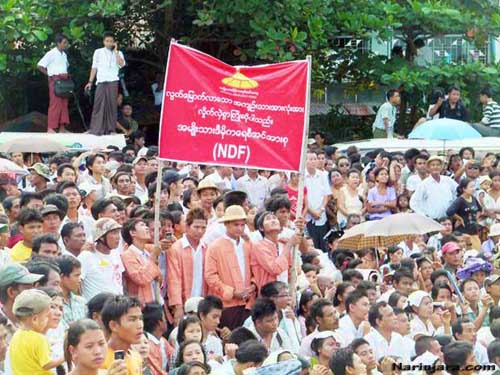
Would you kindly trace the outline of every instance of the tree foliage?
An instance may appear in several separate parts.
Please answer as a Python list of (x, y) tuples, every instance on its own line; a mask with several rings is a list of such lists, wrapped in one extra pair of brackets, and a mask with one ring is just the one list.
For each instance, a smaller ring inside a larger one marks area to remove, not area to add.
[[(498, 4), (492, 0), (358, 0), (278, 0), (272, 1), (250, 0), (93, 0), (82, 2), (71, 0), (0, 0), (0, 72), (5, 78), (0, 85), (0, 104), (5, 101), (7, 91), (10, 103), (16, 96), (9, 92), (13, 84), (18, 91), (18, 100), (26, 95), (27, 87), (21, 83), (32, 80), (37, 61), (52, 44), (54, 34), (62, 31), (68, 35), (72, 45), (69, 54), (76, 76), (84, 77), (88, 72), (93, 49), (100, 45), (100, 36), (104, 30), (111, 29), (117, 33), (121, 48), (126, 50), (128, 61), (134, 64), (134, 69), (142, 69), (141, 79), (147, 80), (150, 73), (164, 70), (170, 39), (174, 38), (233, 64), (249, 64), (300, 59), (309, 54), (313, 56), (313, 80), (323, 86), (337, 82), (347, 83), (352, 92), (389, 86), (404, 86), (407, 103), (415, 114), (422, 97), (436, 85), (461, 84), (466, 100), (473, 101), (478, 87), (487, 82), (496, 88), (500, 88), (497, 65), (485, 66), (478, 63), (421, 67), (414, 63), (419, 49), (428, 39), (448, 34), (464, 35), (472, 42), (483, 44), (489, 36), (500, 36), (500, 15)], [(375, 39), (381, 42), (399, 40), (404, 46), (405, 58), (395, 58), (335, 47), (333, 41), (340, 36), (351, 36), (361, 39)], [(26, 105), (11, 104), (11, 112), (22, 112)]]

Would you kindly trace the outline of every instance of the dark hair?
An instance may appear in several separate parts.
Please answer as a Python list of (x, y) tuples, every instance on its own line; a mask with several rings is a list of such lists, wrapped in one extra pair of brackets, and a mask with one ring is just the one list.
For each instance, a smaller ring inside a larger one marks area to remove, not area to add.
[(23, 208), (20, 212), (20, 213), (18, 217), (18, 224), (22, 226), (23, 226), (29, 223), (36, 222), (43, 223), (43, 220), (41, 215), (40, 212), (34, 209), (28, 208)]
[(393, 282), (399, 284), (400, 281), (404, 278), (409, 278), (412, 280), (414, 279), (412, 273), (407, 269), (400, 269), (396, 271), (395, 272), (393, 276)]
[(346, 348), (342, 348), (334, 352), (331, 357), (329, 363), (330, 370), (336, 375), (346, 375), (346, 368), (349, 367), (354, 368), (353, 359), (354, 351), (349, 347)]
[(99, 153), (95, 153), (90, 155), (86, 158), (86, 167), (88, 171), (89, 175), (93, 176), (93, 172), (91, 168), (97, 158), (99, 157), (103, 159), (104, 162), (106, 159), (104, 155)]
[(74, 347), (79, 344), (81, 337), (85, 332), (92, 330), (101, 330), (98, 324), (94, 320), (88, 319), (82, 319), (71, 323), (67, 331), (64, 346), (65, 359), (67, 363), (69, 371), (72, 369), (73, 360), (69, 350), (69, 345)]
[(370, 345), (368, 341), (363, 338), (356, 338), (358, 339), (354, 339), (349, 346), (351, 347), (354, 352), (356, 352), (360, 346), (361, 347), (363, 345)]
[(466, 363), (467, 359), (473, 352), (473, 346), (471, 343), (464, 341), (456, 341), (446, 345), (443, 349), (444, 364), (448, 366), (447, 371), (452, 375), (459, 375), (459, 368), (463, 367)]
[(226, 193), (223, 196), (224, 207), (226, 208), (230, 206), (235, 205), (242, 206), (247, 199), (247, 195), (245, 192), (241, 191), (230, 191)]
[(265, 345), (261, 343), (256, 340), (248, 340), (240, 345), (236, 351), (235, 357), (238, 363), (242, 364), (249, 363), (253, 363), (260, 364), (265, 360), (268, 355), (268, 351)]
[(397, 93), (399, 93), (399, 91), (394, 89), (392, 89), (388, 91), (386, 95), (387, 100), (389, 100)]
[(344, 269), (342, 272), (342, 277), (343, 281), (347, 281), (351, 282), (354, 278), (361, 280), (363, 280), (363, 276), (361, 272), (355, 269)]
[[(310, 346), (311, 350), (317, 355), (315, 356), (319, 356), (319, 352), (322, 347), (324, 342), (328, 337), (319, 338), (317, 337), (312, 339)], [(332, 335), (331, 337), (335, 339)]]
[(255, 340), (257, 339), (255, 335), (248, 329), (244, 327), (239, 327), (234, 330), (231, 333), (228, 339), (227, 338), (227, 343), (231, 343), (235, 344), (239, 346), (240, 345), (244, 342), (251, 340)]
[(58, 214), (61, 220), (63, 220), (67, 213), (68, 209), (68, 201), (66, 197), (64, 195), (56, 193), (54, 193), (47, 195), (44, 199), (44, 204), (46, 205), (50, 204), (55, 205), (58, 209)]
[(398, 303), (402, 296), (403, 297), (404, 297), (402, 294), (396, 291), (392, 293), (391, 293), (390, 297), (389, 295), (388, 303), (391, 307), (396, 308)]
[(463, 280), (462, 281), (459, 286), (460, 291), (463, 293), (466, 284), (471, 282), (474, 283), (479, 286), (479, 284), (475, 279), (471, 278), (467, 278)]
[(216, 208), (221, 202), (224, 203), (224, 198), (221, 194), (221, 196), (219, 196), (213, 201), (212, 206), (215, 210)]
[(144, 328), (145, 332), (152, 334), (158, 325), (164, 318), (164, 314), (161, 305), (152, 303), (149, 303), (144, 306), (143, 310), (143, 314)]
[(223, 310), (223, 303), (221, 299), (215, 296), (211, 295), (208, 295), (205, 297), (199, 302), (198, 307), (198, 317), (206, 316), (213, 310)]
[(109, 37), (113, 38), (113, 39), (115, 38), (113, 33), (110, 31), (105, 31), (103, 34), (103, 39), (105, 39)]
[(311, 309), (310, 316), (315, 322), (317, 318), (323, 318), (323, 310), (324, 308), (329, 306), (333, 306), (332, 302), (328, 300), (324, 299), (319, 299), (312, 304)]
[(130, 308), (141, 307), (140, 301), (136, 297), (120, 296), (114, 296), (113, 298), (109, 298), (105, 303), (101, 312), (101, 318), (104, 325), (107, 331), (111, 333), (110, 324), (111, 320), (119, 323), (121, 318), (129, 312)]
[(457, 335), (459, 335), (463, 334), (463, 325), (469, 323), (474, 323), (467, 317), (461, 317), (453, 322), (451, 326), (452, 330), (453, 337), (458, 340), (457, 337)]
[(283, 208), (290, 210), (291, 208), (291, 204), (290, 199), (284, 196), (276, 196), (268, 201), (266, 205), (266, 210), (275, 213), (279, 210)]
[[(185, 221), (186, 221), (186, 225), (189, 226), (193, 224), (195, 220), (202, 220), (206, 222), (208, 220), (207, 219), (204, 212), (201, 208), (193, 208), (188, 211)], [(172, 215), (175, 222), (175, 216), (172, 212)]]
[(495, 307), (490, 307), (489, 315), (489, 321), (491, 325), (495, 319), (500, 319), (500, 306), (493, 306)]
[(65, 40), (69, 41), (68, 40), (68, 39), (66, 35), (62, 33), (57, 33), (55, 36), (55, 40), (56, 44), (58, 44)]
[(192, 344), (196, 344), (200, 346), (202, 352), (204, 357), (204, 362), (206, 365), (207, 359), (207, 358), (205, 350), (202, 344), (202, 343), (193, 340), (189, 340), (182, 343), (179, 348), (178, 354), (176, 358), (175, 364), (175, 368), (182, 366), (184, 364), (183, 357), (186, 347)]
[(63, 181), (57, 185), (56, 190), (57, 193), (62, 194), (64, 190), (69, 189), (67, 188), (72, 188), (76, 189), (80, 194), (80, 191), (75, 183), (70, 181)]
[[(310, 290), (306, 290), (301, 294), (300, 298), (298, 311), (298, 315), (304, 316), (305, 315), (305, 311), (304, 306), (306, 306), (309, 302), (313, 300), (314, 296), (319, 296)], [(262, 295), (262, 290), (261, 293)]]
[(210, 369), (210, 367), (206, 364), (196, 361), (191, 361), (193, 362), (186, 363), (179, 367), (177, 373), (176, 371), (176, 375), (189, 375), (192, 369), (197, 367), (201, 367), (207, 373), (209, 373)]
[(59, 245), (57, 239), (51, 234), (43, 234), (41, 235), (36, 237), (33, 241), (32, 249), (33, 253), (38, 254), (41, 246), (43, 244), (51, 244), (56, 245), (59, 250)]
[(178, 328), (177, 338), (177, 342), (180, 346), (185, 340), (185, 331), (190, 324), (198, 324), (203, 335), (202, 323), (201, 322), (199, 318), (195, 316), (186, 316), (185, 318), (180, 321)]
[(448, 92), (449, 95), (452, 91), (459, 91), (460, 93), (460, 89), (457, 86), (453, 85), (449, 87), (447, 92)]
[(496, 363), (496, 362), (495, 358), (500, 357), (500, 340), (497, 338), (489, 344), (487, 348), (487, 352), (489, 361), (491, 363)]
[(348, 295), (345, 302), (346, 311), (347, 315), (350, 311), (350, 306), (351, 304), (355, 304), (360, 300), (363, 298), (367, 298), (366, 294), (360, 291), (356, 290)]
[(436, 300), (441, 289), (445, 289), (449, 291), (451, 296), (453, 295), (453, 292), (450, 286), (445, 282), (438, 282), (434, 284), (433, 285), (431, 292), (431, 296), (433, 300)]
[(99, 214), (105, 211), (106, 208), (112, 204), (114, 204), (113, 200), (109, 198), (100, 198), (95, 201), (91, 208), (91, 213), (94, 219), (97, 220), (99, 219)]
[(420, 152), (419, 150), (415, 148), (411, 148), (411, 149), (406, 150), (404, 154), (404, 158), (408, 161), (412, 160), (416, 156), (420, 154)]
[(350, 287), (353, 287), (353, 284), (350, 282), (342, 282), (337, 286), (334, 297), (333, 298), (333, 306), (337, 307), (338, 306), (343, 302), (345, 303), (345, 300), (341, 302), (340, 297), (344, 295), (345, 291)]
[(434, 270), (431, 274), (431, 282), (434, 284), (438, 278), (443, 276), (447, 278), (448, 280), (448, 274), (446, 270), (442, 269), (437, 269), (439, 270)]
[(69, 222), (65, 224), (64, 224), (61, 230), (61, 237), (63, 240), (64, 242), (64, 238), (66, 238), (70, 237), (74, 229), (79, 228), (84, 229), (84, 225), (78, 222)]
[(283, 289), (287, 288), (287, 284), (283, 282), (279, 281), (273, 281), (268, 283), (261, 287), (260, 292), (260, 296), (266, 298), (272, 298), (278, 296)]
[(375, 328), (379, 327), (378, 326), (377, 323), (377, 319), (382, 319), (382, 316), (380, 312), (380, 309), (388, 306), (390, 305), (388, 303), (384, 301), (380, 301), (371, 306), (369, 310), (368, 316), (368, 320), (371, 326)]
[(492, 98), (493, 95), (491, 87), (486, 86), (488, 87), (483, 87), (480, 91), (480, 95), (483, 95), (489, 97), (487, 98)]
[(145, 138), (145, 133), (139, 130), (135, 130), (137, 131), (132, 132), (129, 137), (130, 141), (131, 142), (133, 143), (136, 139)]
[(415, 340), (415, 348), (416, 356), (419, 356), (426, 352), (431, 350), (431, 346), (432, 342), (436, 340), (435, 337), (425, 335), (421, 335), (418, 339)]
[(466, 177), (466, 178), (461, 179), (458, 186), (456, 190), (458, 195), (462, 195), (469, 184), (469, 183), (473, 182), (472, 180)]
[(60, 275), (60, 270), (53, 260), (44, 257), (42, 261), (40, 257), (39, 259), (33, 260), (33, 259), (26, 264), (26, 268), (32, 273), (44, 276), (38, 281), (39, 286), (46, 286), (51, 272), (55, 272)]
[(19, 199), (19, 197), (9, 196), (2, 201), (2, 206), (4, 207), (5, 211), (10, 212), (13, 206), (14, 202), (14, 200)]
[(107, 301), (115, 296), (114, 294), (105, 292), (103, 292), (96, 295), (89, 300), (87, 304), (88, 312), (87, 316), (89, 317), (87, 318), (93, 319), (93, 315), (94, 313), (98, 313), (100, 314), (104, 306)]
[(142, 223), (140, 222), (144, 223), (144, 220), (139, 218), (135, 218), (127, 221), (123, 226), (121, 232), (123, 240), (130, 246), (133, 242), (133, 238), (132, 240), (131, 232), (136, 230), (136, 228), (137, 224)]
[(258, 298), (254, 303), (252, 307), (251, 312), (252, 321), (255, 322), (271, 315), (276, 314), (278, 310), (275, 304), (271, 299), (265, 298)]
[[(61, 177), (64, 172), (65, 169), (70, 169), (76, 174), (74, 167), (71, 164), (67, 163), (62, 163), (64, 164), (59, 165), (57, 169), (56, 173), (58, 177)], [(71, 181), (63, 181), (65, 182), (72, 183)]]
[(371, 281), (367, 280), (362, 280), (358, 285), (356, 289), (356, 290), (366, 294), (368, 291), (369, 290), (375, 290), (376, 292), (377, 287), (375, 283)]
[(38, 200), (43, 202), (43, 197), (40, 193), (34, 192), (23, 192), (23, 194), (21, 196), (20, 203), (20, 207), (22, 208), (29, 204), (32, 200)]
[(61, 277), (62, 276), (69, 276), (73, 271), (75, 269), (81, 268), (81, 264), (79, 260), (73, 256), (69, 255), (64, 255), (62, 256), (57, 258), (56, 261), (60, 270)]

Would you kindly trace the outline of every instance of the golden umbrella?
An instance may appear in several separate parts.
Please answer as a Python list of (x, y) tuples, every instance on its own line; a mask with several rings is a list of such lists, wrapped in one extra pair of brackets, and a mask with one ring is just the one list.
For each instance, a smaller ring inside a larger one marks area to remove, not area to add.
[(242, 89), (252, 89), (258, 87), (258, 82), (245, 76), (245, 75), (238, 71), (233, 75), (234, 76), (224, 78), (222, 81), (225, 85), (235, 88)]
[(427, 233), (440, 231), (442, 227), (439, 223), (425, 216), (415, 213), (401, 213), (392, 215), (377, 221), (368, 221), (355, 226), (345, 232), (339, 242), (339, 248), (343, 248), (353, 250), (360, 250), (368, 248), (372, 248), (387, 247), (399, 243), (412, 236), (418, 235), (422, 235)]

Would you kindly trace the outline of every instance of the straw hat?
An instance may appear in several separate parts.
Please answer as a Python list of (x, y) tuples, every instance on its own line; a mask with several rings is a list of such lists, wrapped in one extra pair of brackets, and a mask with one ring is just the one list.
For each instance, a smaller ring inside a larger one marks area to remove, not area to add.
[(242, 207), (237, 205), (235, 205), (228, 207), (225, 211), (224, 216), (218, 221), (222, 223), (233, 221), (244, 220), (246, 220), (247, 217), (245, 212), (243, 208)]
[(114, 220), (110, 218), (102, 218), (98, 220), (97, 220), (95, 226), (96, 224), (96, 230), (95, 241), (97, 241), (111, 231), (115, 230), (120, 229), (123, 227)]
[(203, 190), (209, 189), (213, 189), (217, 191), (218, 193), (219, 189), (216, 185), (215, 185), (211, 179), (209, 179), (205, 178), (199, 182), (197, 189), (198, 192), (200, 192)]
[(444, 164), (443, 160), (440, 156), (436, 155), (434, 155), (430, 157), (429, 158), (427, 161), (427, 166), (429, 166), (429, 164), (433, 161), (439, 161), (441, 164), (442, 165)]

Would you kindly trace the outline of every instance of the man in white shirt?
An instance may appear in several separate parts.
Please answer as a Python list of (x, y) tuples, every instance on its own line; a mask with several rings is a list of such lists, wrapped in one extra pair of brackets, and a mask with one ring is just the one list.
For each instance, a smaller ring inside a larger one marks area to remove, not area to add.
[(305, 186), (307, 189), (307, 214), (306, 218), (307, 222), (307, 231), (314, 242), (314, 246), (325, 251), (327, 250), (327, 245), (324, 237), (328, 230), (326, 213), (325, 212), (325, 207), (331, 194), (332, 194), (327, 178), (317, 170), (317, 156), (315, 152), (308, 152), (307, 154), (305, 180)]
[(428, 156), (425, 154), (421, 154), (415, 157), (415, 173), (410, 176), (407, 181), (406, 189), (411, 196), (417, 188), (428, 176), (427, 165)]
[(469, 318), (460, 318), (453, 322), (452, 327), (452, 331), (453, 335), (456, 340), (466, 341), (472, 344), (474, 349), (474, 354), (476, 358), (478, 364), (483, 365), (488, 364), (489, 362), (486, 348), (477, 341), (477, 333), (473, 322)]
[(255, 302), (252, 308), (251, 313), (253, 324), (249, 329), (252, 331), (260, 342), (264, 343), (270, 352), (273, 352), (277, 350), (292, 350), (290, 339), (288, 336), (279, 326), (278, 310), (275, 304), (271, 299), (259, 298)]
[(63, 34), (57, 34), (55, 39), (56, 43), (56, 47), (47, 52), (38, 63), (38, 70), (48, 77), (49, 94), (48, 123), (48, 133), (55, 133), (58, 128), (61, 132), (65, 132), (65, 125), (69, 124), (68, 99), (56, 96), (55, 93), (55, 83), (59, 80), (65, 80), (69, 78), (67, 69), (69, 64), (65, 50), (68, 45), (68, 38)]
[(81, 264), (82, 294), (84, 298), (88, 301), (98, 294), (104, 292), (112, 293), (119, 295), (123, 294), (123, 283), (122, 274), (125, 270), (119, 254), (115, 249), (118, 247), (121, 237), (120, 232), (121, 226), (114, 220), (110, 218), (103, 218), (96, 221), (96, 233), (95, 237), (96, 245), (96, 249), (94, 252), (86, 251), (81, 252), (78, 258)]
[(207, 175), (205, 178), (206, 180), (211, 182), (217, 186), (221, 191), (226, 190), (233, 190), (231, 181), (232, 173), (232, 167), (215, 167), (215, 171), (211, 174)]
[(355, 338), (363, 338), (365, 329), (368, 325), (369, 300), (366, 295), (358, 291), (353, 291), (347, 298), (345, 303), (346, 307), (346, 315), (339, 320), (339, 327), (338, 331), (349, 345)]
[(264, 207), (264, 202), (269, 196), (269, 187), (267, 178), (259, 175), (257, 169), (248, 169), (247, 174), (241, 177), (237, 181), (237, 188), (247, 193), (248, 196), (251, 203), (256, 206), (259, 211)]
[(456, 197), (456, 193), (457, 183), (449, 177), (441, 175), (443, 167), (443, 162), (441, 158), (437, 156), (433, 156), (428, 159), (427, 164), (430, 174), (417, 188), (410, 200), (410, 207), (416, 212), (434, 219), (438, 219), (442, 217), (446, 216), (446, 211), (450, 206)]
[(106, 31), (103, 36), (103, 41), (104, 47), (96, 50), (93, 56), (92, 68), (90, 74), (89, 81), (85, 87), (85, 90), (90, 90), (96, 77), (97, 79), (97, 86), (95, 94), (93, 110), (89, 133), (96, 135), (106, 135), (116, 132), (118, 87), (119, 79), (119, 69), (125, 66), (125, 60), (121, 51), (119, 51), (118, 46), (112, 33)]
[(313, 339), (317, 337), (319, 333), (327, 331), (332, 331), (337, 342), (341, 343), (341, 347), (347, 346), (350, 342), (346, 342), (340, 333), (335, 332), (339, 327), (338, 313), (332, 303), (332, 302), (325, 299), (318, 299), (312, 305), (310, 311), (311, 318), (317, 323), (316, 329), (302, 340), (299, 352), (300, 355), (310, 358), (310, 357), (314, 356), (311, 346)]
[(392, 307), (387, 302), (383, 301), (377, 303), (370, 308), (368, 318), (372, 328), (371, 332), (366, 335), (365, 338), (373, 349), (377, 361), (386, 356), (400, 357), (405, 364), (409, 364), (411, 358), (405, 358), (404, 345), (403, 337), (398, 333), (394, 331), (398, 322)]

